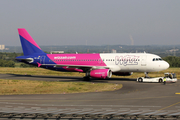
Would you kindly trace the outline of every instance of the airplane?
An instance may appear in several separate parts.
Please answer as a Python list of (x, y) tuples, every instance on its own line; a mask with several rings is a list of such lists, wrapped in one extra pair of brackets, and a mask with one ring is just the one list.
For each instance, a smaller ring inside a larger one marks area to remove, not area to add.
[(78, 72), (85, 73), (85, 75), (84, 80), (88, 80), (91, 78), (106, 79), (111, 78), (112, 74), (114, 75), (121, 76), (129, 76), (133, 74), (133, 72), (144, 72), (146, 76), (150, 72), (155, 72), (164, 70), (168, 68), (169, 68), (169, 64), (160, 57), (158, 55), (147, 53), (98, 53), (78, 54), (80, 53), (72, 54), (47, 54), (41, 50), (41, 49), (26, 30), (26, 29), (22, 28), (18, 28), (19, 35), (23, 52), (24, 56), (22, 56), (16, 57), (16, 60), (39, 67), (43, 68), (57, 71), (72, 72)]

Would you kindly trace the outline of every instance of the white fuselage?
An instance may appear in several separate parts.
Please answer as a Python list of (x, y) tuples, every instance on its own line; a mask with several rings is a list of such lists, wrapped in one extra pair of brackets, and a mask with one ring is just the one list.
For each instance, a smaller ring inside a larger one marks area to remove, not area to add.
[(115, 54), (109, 53), (101, 53), (100, 55), (105, 64), (113, 71), (111, 72), (119, 72), (117, 71), (124, 72), (152, 72), (161, 71), (166, 69), (170, 66), (169, 65), (166, 61), (162, 60), (159, 56), (153, 54), (145, 53), (113, 53)]

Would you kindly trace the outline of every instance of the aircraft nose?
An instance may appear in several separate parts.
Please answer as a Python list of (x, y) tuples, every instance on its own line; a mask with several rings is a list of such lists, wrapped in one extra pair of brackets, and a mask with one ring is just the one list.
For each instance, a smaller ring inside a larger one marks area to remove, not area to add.
[(164, 69), (168, 69), (170, 65), (169, 64), (168, 62), (164, 61), (163, 67)]

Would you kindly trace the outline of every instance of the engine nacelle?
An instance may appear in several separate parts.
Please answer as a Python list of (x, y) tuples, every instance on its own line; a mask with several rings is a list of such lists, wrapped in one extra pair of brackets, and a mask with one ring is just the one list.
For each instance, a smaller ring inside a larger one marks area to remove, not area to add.
[(133, 72), (113, 72), (113, 75), (122, 76), (129, 76), (133, 74)]
[(96, 70), (92, 70), (87, 73), (86, 72), (86, 76), (90, 76), (90, 77), (102, 79), (111, 78), (112, 74), (112, 71), (109, 69), (94, 69)]

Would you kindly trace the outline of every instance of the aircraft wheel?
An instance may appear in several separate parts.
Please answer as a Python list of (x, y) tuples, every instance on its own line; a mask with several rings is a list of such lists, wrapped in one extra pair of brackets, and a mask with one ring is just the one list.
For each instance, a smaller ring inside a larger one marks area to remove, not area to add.
[(86, 77), (88, 76), (82, 78), (84, 79), (82, 80), (86, 81), (90, 81), (90, 77)]
[(143, 82), (143, 79), (142, 78), (138, 78), (138, 82)]
[(162, 83), (163, 80), (161, 79), (159, 79), (159, 83)]

